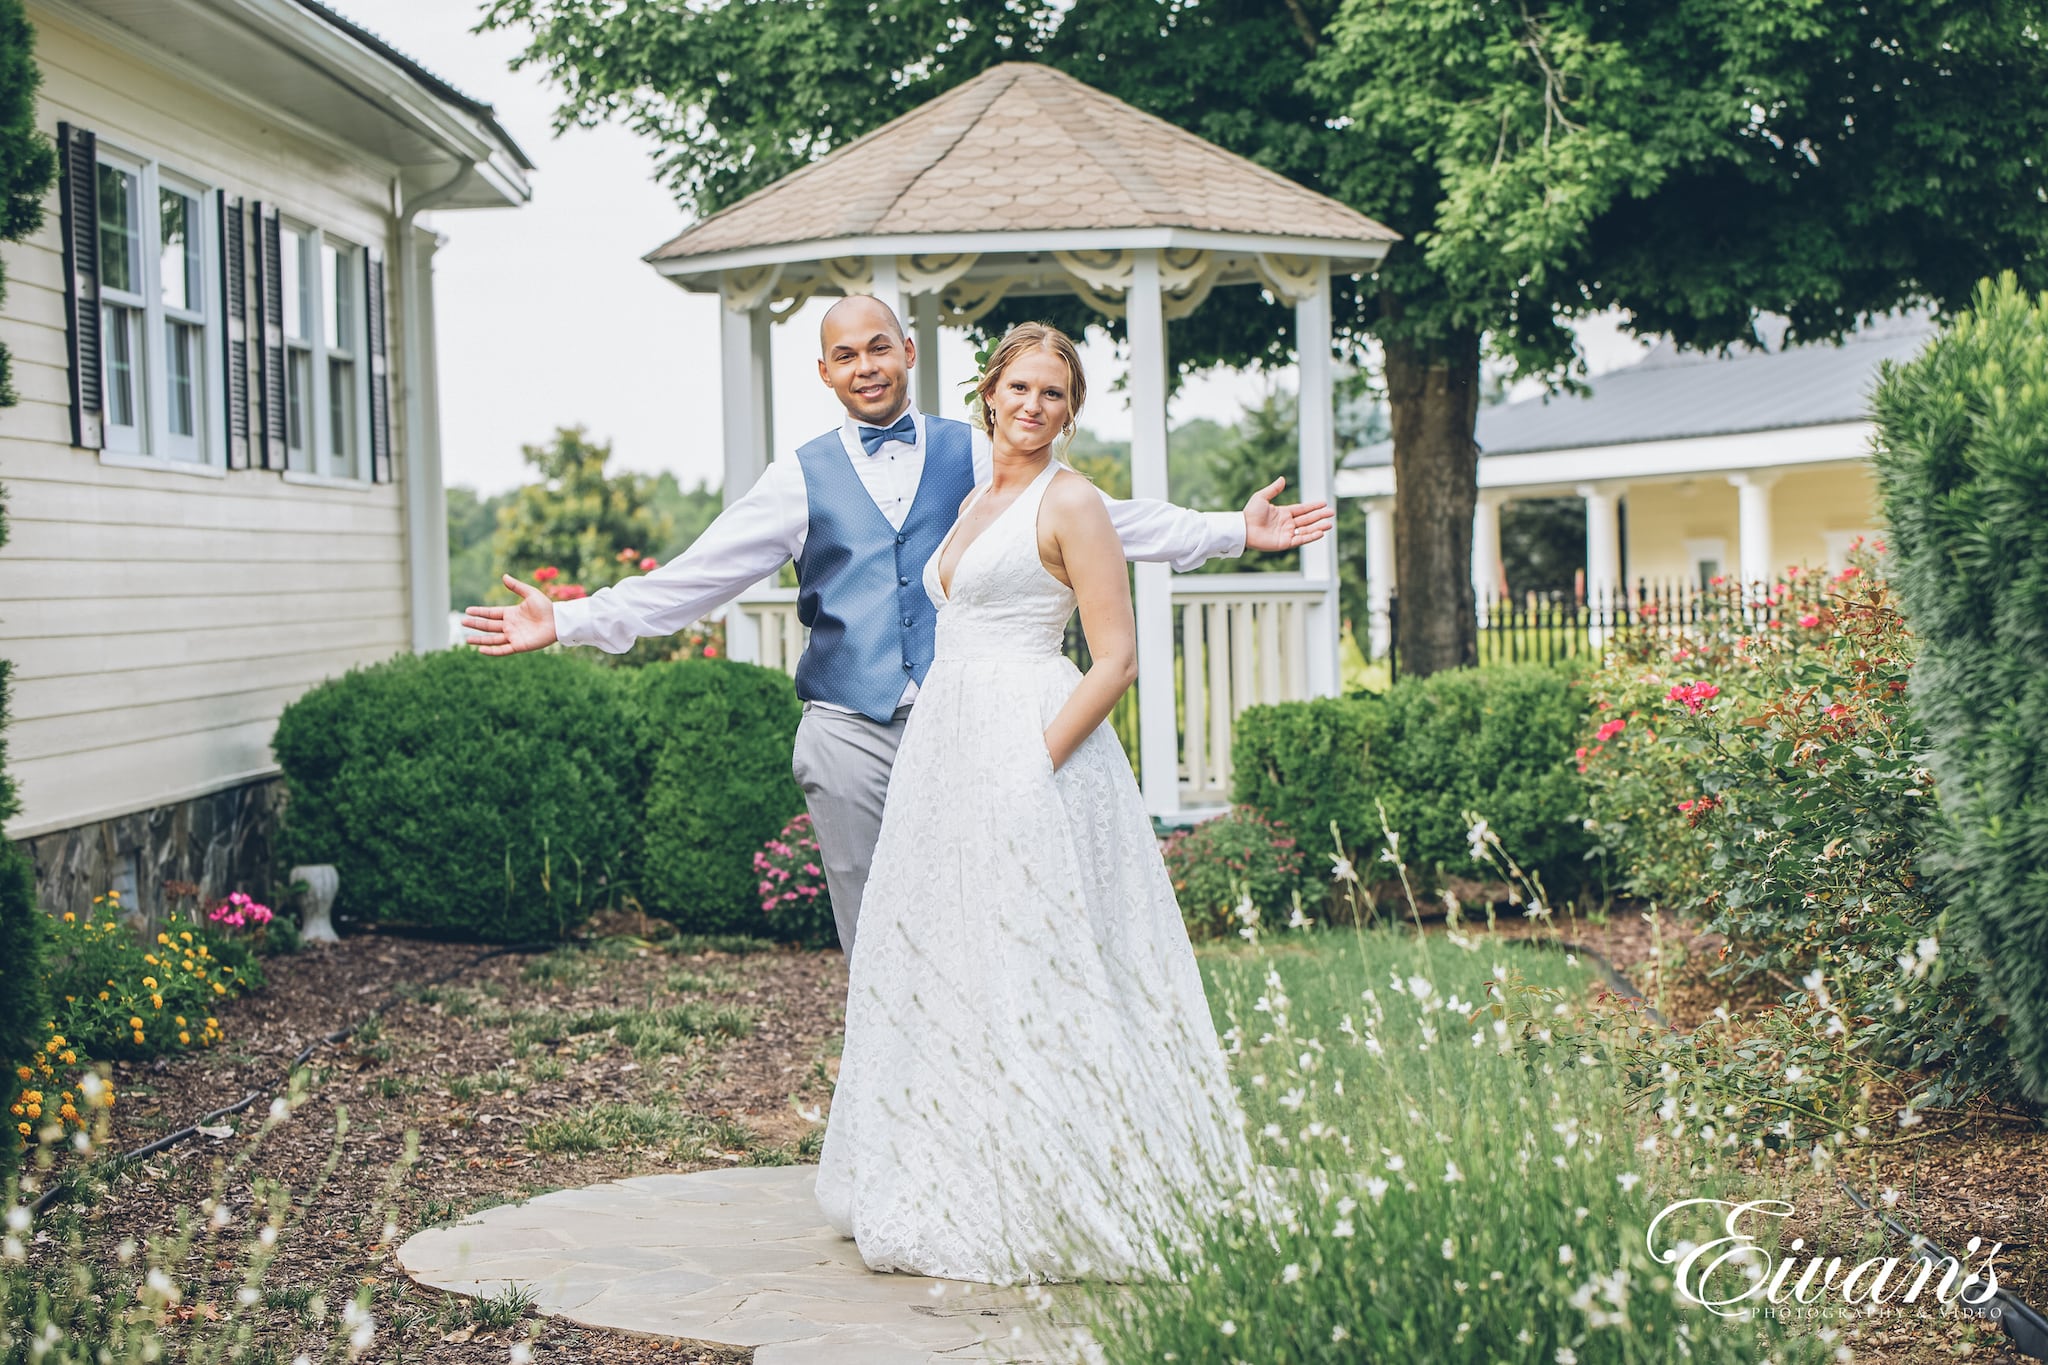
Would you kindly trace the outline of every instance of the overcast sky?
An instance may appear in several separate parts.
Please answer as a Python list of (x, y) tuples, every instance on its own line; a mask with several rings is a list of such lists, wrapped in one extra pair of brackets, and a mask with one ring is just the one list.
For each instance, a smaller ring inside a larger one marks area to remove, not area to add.
[[(501, 122), (534, 162), (532, 202), (515, 210), (472, 210), (431, 216), (446, 241), (436, 259), (444, 481), (494, 492), (525, 481), (520, 445), (544, 441), (557, 425), (585, 424), (597, 438), (614, 441), (615, 466), (650, 472), (672, 469), (685, 484), (721, 478), (721, 445), (716, 300), (671, 286), (640, 258), (683, 228), (686, 219), (653, 177), (647, 145), (623, 128), (571, 129), (557, 140), (549, 132), (555, 97), (536, 72), (510, 72), (518, 34), (468, 32), (481, 9), (476, 0), (338, 0), (339, 8), (470, 95), (495, 105)], [(837, 423), (840, 410), (815, 373), (817, 318), (827, 304), (816, 300), (776, 332), (774, 374), (777, 442), (788, 447)], [(1291, 388), (1292, 374), (1225, 374), (1190, 381), (1173, 404), (1174, 423), (1203, 415), (1228, 422), (1275, 383)], [(1083, 348), (1098, 397), (1084, 423), (1107, 436), (1127, 435), (1129, 415), (1108, 384), (1121, 369), (1108, 345), (1098, 342)], [(1639, 346), (1606, 324), (1584, 329), (1583, 340), (1595, 372), (1640, 354)], [(939, 361), (947, 395), (972, 372), (971, 347), (950, 331)]]

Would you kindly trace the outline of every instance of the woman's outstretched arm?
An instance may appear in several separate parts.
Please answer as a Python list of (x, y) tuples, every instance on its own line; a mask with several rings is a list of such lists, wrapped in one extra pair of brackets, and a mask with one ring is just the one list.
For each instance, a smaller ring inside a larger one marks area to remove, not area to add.
[(1134, 619), (1123, 544), (1095, 487), (1082, 476), (1063, 470), (1055, 475), (1040, 508), (1039, 547), (1048, 571), (1074, 589), (1092, 660), (1091, 667), (1044, 733), (1047, 749), (1056, 770), (1103, 721), (1136, 678), (1137, 660)]

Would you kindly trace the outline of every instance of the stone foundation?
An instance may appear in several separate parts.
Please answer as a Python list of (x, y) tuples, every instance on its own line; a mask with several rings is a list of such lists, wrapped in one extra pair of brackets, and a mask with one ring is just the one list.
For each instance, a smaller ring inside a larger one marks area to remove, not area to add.
[(157, 922), (166, 911), (165, 883), (174, 881), (198, 885), (201, 907), (212, 905), (232, 891), (242, 891), (277, 909), (272, 852), (286, 792), (282, 778), (269, 778), (196, 798), (18, 841), (33, 861), (39, 902), (48, 911), (86, 911), (95, 897), (118, 887), (124, 907)]

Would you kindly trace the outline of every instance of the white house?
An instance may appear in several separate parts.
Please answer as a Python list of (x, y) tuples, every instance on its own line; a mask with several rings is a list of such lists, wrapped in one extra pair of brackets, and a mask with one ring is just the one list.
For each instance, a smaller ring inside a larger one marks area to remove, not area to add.
[(315, 0), (27, 0), (42, 78), (40, 118), (63, 167), (40, 232), (5, 249), (10, 285), (0, 318), (22, 402), (0, 412), (0, 473), (12, 538), (0, 556), (0, 652), (12, 665), (8, 762), (24, 804), (4, 833), (31, 851), (45, 904), (71, 907), (112, 886), (149, 909), (168, 878), (221, 890), (265, 885), (278, 784), (268, 742), (281, 709), (309, 687), (352, 666), (448, 641), (445, 524), (438, 451), (431, 267), (437, 240), (422, 212), (523, 204), (531, 165), (483, 104), (459, 92), (380, 39)]
[[(1640, 361), (1591, 380), (1589, 395), (1530, 398), (1481, 410), (1475, 433), (1480, 450), (1472, 573), (1476, 599), (1483, 605), (1502, 596), (1499, 526), (1501, 505), (1519, 498), (1581, 497), (1586, 505), (1586, 592), (1592, 602), (1638, 579), (1698, 586), (1717, 576), (1764, 580), (1792, 565), (1840, 567), (1851, 544), (1881, 524), (1870, 457), (1869, 397), (1883, 362), (1909, 360), (1933, 333), (1923, 317), (1889, 319), (1853, 334), (1842, 343), (1713, 354), (1685, 353), (1665, 342)], [(1393, 583), (1391, 443), (1383, 441), (1345, 456), (1335, 484), (1339, 495), (1366, 499), (1372, 653), (1386, 652), (1386, 605)]]

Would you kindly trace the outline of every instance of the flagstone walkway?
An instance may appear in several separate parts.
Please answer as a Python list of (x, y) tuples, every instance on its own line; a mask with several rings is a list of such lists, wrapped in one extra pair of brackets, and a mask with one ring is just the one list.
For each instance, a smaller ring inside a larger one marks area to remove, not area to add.
[(530, 1289), (541, 1312), (593, 1326), (756, 1348), (754, 1365), (944, 1365), (945, 1361), (1062, 1365), (1078, 1359), (1083, 1334), (1070, 1313), (1075, 1286), (1053, 1286), (1050, 1308), (1032, 1307), (1024, 1290), (869, 1271), (854, 1246), (827, 1226), (814, 1201), (814, 1165), (728, 1169), (643, 1177), (545, 1195), (526, 1203), (492, 1208), (450, 1227), (421, 1231), (403, 1244), (397, 1257), (409, 1276), (425, 1285), (485, 1297), (514, 1282)]

